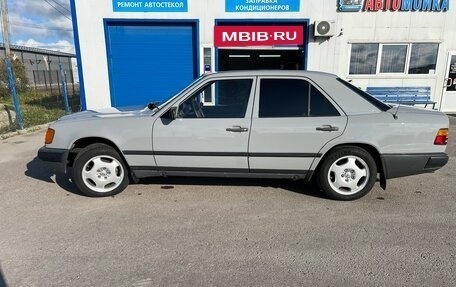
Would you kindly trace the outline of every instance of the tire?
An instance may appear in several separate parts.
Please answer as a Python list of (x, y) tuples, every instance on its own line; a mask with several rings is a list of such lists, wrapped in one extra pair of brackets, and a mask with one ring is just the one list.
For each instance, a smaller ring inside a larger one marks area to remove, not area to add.
[(113, 148), (105, 144), (100, 144), (92, 144), (86, 147), (79, 152), (76, 157), (73, 166), (73, 182), (84, 195), (92, 197), (98, 197), (111, 196), (119, 193), (125, 189), (129, 183), (128, 170), (124, 161)]
[(356, 146), (345, 146), (336, 148), (323, 160), (318, 177), (318, 181), (319, 185), (326, 195), (332, 199), (346, 201), (358, 199), (366, 195), (373, 187), (377, 178), (377, 167), (375, 161), (371, 155), (365, 150)]

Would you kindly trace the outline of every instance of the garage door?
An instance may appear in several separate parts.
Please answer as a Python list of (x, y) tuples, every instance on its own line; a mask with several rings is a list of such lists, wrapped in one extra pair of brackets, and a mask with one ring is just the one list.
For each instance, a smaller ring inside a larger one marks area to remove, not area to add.
[(118, 22), (109, 22), (107, 26), (107, 50), (110, 80), (111, 100), (112, 106), (119, 107), (137, 105), (144, 105), (150, 102), (160, 102), (170, 97), (191, 82), (197, 75), (196, 32), (196, 23), (176, 23)]

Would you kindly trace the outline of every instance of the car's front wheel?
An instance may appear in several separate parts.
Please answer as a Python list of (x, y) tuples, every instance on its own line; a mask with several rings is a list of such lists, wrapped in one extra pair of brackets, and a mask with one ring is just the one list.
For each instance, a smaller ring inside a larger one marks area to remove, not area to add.
[(371, 155), (365, 150), (356, 146), (337, 147), (323, 160), (319, 174), (319, 184), (322, 189), (330, 198), (338, 200), (352, 200), (360, 198), (367, 194), (373, 187), (377, 178), (377, 167), (375, 161)]
[(98, 143), (87, 146), (78, 153), (74, 161), (73, 168), (73, 182), (84, 195), (93, 197), (112, 196), (122, 191), (128, 186), (129, 182), (126, 165), (123, 160), (113, 148), (107, 145)]

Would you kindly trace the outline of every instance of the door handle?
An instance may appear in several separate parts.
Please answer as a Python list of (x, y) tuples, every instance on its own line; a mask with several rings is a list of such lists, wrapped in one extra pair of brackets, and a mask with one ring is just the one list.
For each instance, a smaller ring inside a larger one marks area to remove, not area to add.
[(339, 129), (339, 128), (334, 126), (328, 125), (324, 125), (320, 127), (317, 127), (316, 130), (319, 131), (338, 131)]
[(453, 84), (453, 79), (451, 78), (445, 78), (445, 86), (443, 87), (447, 88), (452, 86)]
[(230, 128), (226, 128), (226, 131), (231, 132), (247, 132), (248, 130), (249, 129), (244, 127), (238, 126), (234, 126)]

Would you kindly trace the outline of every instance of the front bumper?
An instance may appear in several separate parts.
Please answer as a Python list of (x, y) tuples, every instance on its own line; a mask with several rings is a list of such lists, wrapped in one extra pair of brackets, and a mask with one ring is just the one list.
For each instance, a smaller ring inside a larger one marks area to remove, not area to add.
[(401, 177), (418, 174), (434, 172), (444, 166), (448, 162), (449, 158), (446, 153), (433, 153), (431, 154), (385, 154), (381, 156), (383, 164), (385, 176), (386, 179)]
[(69, 151), (65, 149), (48, 148), (44, 146), (39, 149), (38, 154), (38, 158), (42, 160), (42, 161), (65, 164), (67, 160)]

